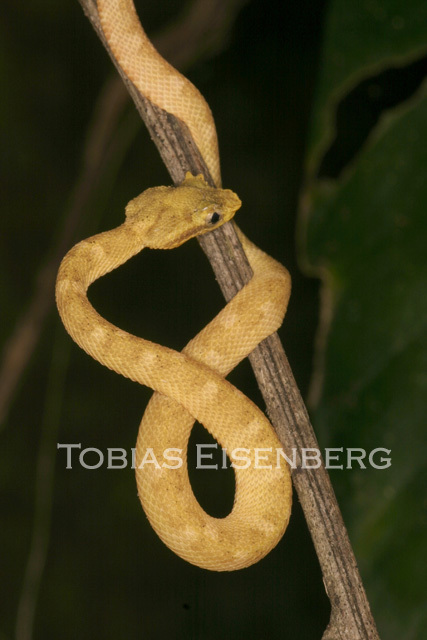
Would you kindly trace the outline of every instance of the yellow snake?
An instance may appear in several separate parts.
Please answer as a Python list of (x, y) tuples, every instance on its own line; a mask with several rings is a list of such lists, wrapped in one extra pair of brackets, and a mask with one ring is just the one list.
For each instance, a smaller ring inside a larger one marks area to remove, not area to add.
[[(144, 248), (173, 248), (230, 220), (242, 203), (232, 191), (209, 187), (201, 177), (188, 174), (179, 187), (156, 187), (145, 191), (127, 205), (125, 222), (119, 227), (84, 240), (71, 249), (62, 262), (57, 276), (56, 294), (58, 309), (67, 331), (88, 354), (109, 368), (156, 391), (148, 405), (141, 423), (136, 448), (136, 474), (139, 497), (150, 523), (166, 545), (188, 562), (210, 570), (225, 571), (247, 567), (264, 557), (280, 540), (288, 523), (291, 505), (291, 486), (289, 468), (276, 452), (281, 446), (267, 418), (250, 400), (223, 378), (264, 339), (279, 327), (285, 314), (290, 292), (290, 278), (286, 269), (256, 247), (238, 230), (239, 235), (254, 273), (253, 278), (199, 334), (180, 353), (127, 333), (109, 323), (94, 310), (87, 298), (87, 289), (92, 282), (125, 262)], [(128, 76), (145, 96), (186, 123), (215, 179), (219, 184), (219, 165), (215, 129), (209, 108), (194, 86), (163, 60), (149, 42), (140, 25), (131, 0), (97, 0), (103, 29), (115, 55)], [(212, 518), (200, 507), (192, 491), (188, 476), (186, 453), (189, 436), (195, 419), (202, 423), (227, 452), (234, 465), (236, 490), (233, 508), (227, 518)], [(167, 456), (178, 456), (183, 464)]]

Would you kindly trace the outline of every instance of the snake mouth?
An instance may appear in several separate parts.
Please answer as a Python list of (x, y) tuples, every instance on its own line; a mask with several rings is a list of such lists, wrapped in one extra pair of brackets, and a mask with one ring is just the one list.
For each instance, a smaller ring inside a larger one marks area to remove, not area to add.
[(209, 226), (204, 225), (200, 225), (182, 233), (180, 236), (172, 241), (166, 247), (166, 244), (164, 248), (175, 248), (183, 244), (190, 239), (214, 230), (220, 226), (221, 226), (222, 219), (221, 221), (216, 223)]
[(197, 227), (196, 227), (189, 231), (184, 233), (181, 237), (181, 241), (184, 242), (189, 239), (193, 237), (196, 237), (211, 230), (216, 227), (211, 228), (207, 228), (205, 225), (201, 225)]

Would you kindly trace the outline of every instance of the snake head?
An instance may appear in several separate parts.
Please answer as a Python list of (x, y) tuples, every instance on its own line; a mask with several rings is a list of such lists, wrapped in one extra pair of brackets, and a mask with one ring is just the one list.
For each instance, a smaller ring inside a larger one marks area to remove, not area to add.
[(147, 190), (129, 203), (126, 208), (126, 223), (132, 225), (135, 232), (141, 235), (141, 239), (146, 247), (167, 249), (177, 247), (189, 239), (215, 229), (231, 219), (240, 207), (242, 202), (232, 190), (209, 187), (201, 175), (195, 177), (188, 172), (183, 183), (177, 187), (156, 187)]

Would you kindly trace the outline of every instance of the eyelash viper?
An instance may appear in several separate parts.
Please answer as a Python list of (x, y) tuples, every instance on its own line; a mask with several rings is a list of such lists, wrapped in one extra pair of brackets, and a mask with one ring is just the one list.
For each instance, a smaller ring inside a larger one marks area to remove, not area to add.
[[(147, 190), (127, 205), (125, 222), (115, 229), (99, 234), (79, 243), (68, 252), (60, 265), (56, 287), (57, 306), (64, 325), (74, 340), (91, 356), (109, 368), (156, 391), (148, 405), (141, 423), (136, 448), (137, 467), (149, 447), (158, 461), (171, 446), (185, 451), (195, 418), (204, 425), (224, 449), (244, 448), (250, 451), (248, 468), (235, 468), (236, 491), (233, 509), (226, 518), (218, 519), (206, 514), (195, 499), (189, 480), (185, 456), (181, 467), (172, 469), (146, 464), (136, 470), (139, 498), (151, 524), (165, 544), (188, 562), (210, 570), (229, 571), (249, 566), (264, 557), (281, 539), (289, 520), (291, 505), (291, 485), (289, 468), (285, 462), (276, 467), (275, 450), (282, 447), (265, 415), (224, 377), (265, 338), (279, 328), (285, 314), (290, 293), (290, 278), (287, 269), (258, 249), (237, 229), (254, 274), (253, 278), (199, 334), (179, 353), (122, 331), (100, 316), (87, 300), (87, 289), (92, 282), (122, 264), (145, 247), (169, 249), (230, 220), (242, 203), (232, 191), (209, 187), (201, 177), (188, 174), (179, 187), (157, 187)], [(220, 184), (218, 151), (214, 123), (208, 106), (194, 86), (160, 57), (143, 32), (131, 0), (98, 0), (98, 8), (104, 33), (122, 68), (144, 96), (186, 123), (216, 183)], [(272, 449), (261, 462), (266, 468), (255, 468), (255, 449)]]

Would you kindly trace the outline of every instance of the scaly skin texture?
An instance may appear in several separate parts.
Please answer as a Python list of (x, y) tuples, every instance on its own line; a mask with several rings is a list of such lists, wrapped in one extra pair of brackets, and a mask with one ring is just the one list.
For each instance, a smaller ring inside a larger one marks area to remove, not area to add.
[[(283, 320), (290, 293), (290, 278), (286, 269), (256, 247), (238, 230), (239, 236), (254, 272), (253, 278), (199, 334), (179, 353), (129, 334), (110, 324), (95, 311), (87, 299), (87, 289), (92, 282), (122, 264), (145, 247), (172, 248), (231, 219), (241, 203), (233, 191), (210, 188), (202, 178), (188, 175), (181, 186), (149, 189), (129, 203), (126, 209), (126, 222), (119, 227), (79, 243), (64, 258), (58, 274), (56, 292), (58, 309), (67, 331), (88, 354), (113, 370), (156, 391), (147, 407), (140, 426), (136, 450), (136, 474), (139, 498), (151, 524), (165, 544), (188, 562), (210, 570), (225, 571), (247, 567), (264, 557), (281, 539), (289, 520), (291, 505), (291, 483), (288, 465), (275, 455), (281, 446), (267, 418), (251, 401), (223, 378), (265, 338), (278, 329)], [(210, 110), (197, 90), (160, 57), (144, 34), (130, 0), (97, 0), (105, 34), (122, 67), (142, 93), (160, 107), (179, 117), (187, 124), (215, 180), (219, 185), (219, 165), (215, 129)], [(194, 497), (187, 473), (186, 450), (194, 419), (202, 423), (229, 454), (235, 450), (249, 460), (249, 464), (234, 459), (236, 489), (233, 509), (226, 518), (216, 519), (205, 513)], [(165, 458), (166, 449), (179, 449), (169, 455), (178, 455), (183, 464)]]
[(102, 27), (111, 49), (126, 74), (143, 96), (166, 111), (173, 114), (187, 125), (194, 140), (202, 155), (216, 185), (221, 187), (219, 156), (216, 129), (210, 108), (196, 87), (166, 61), (162, 57), (153, 46), (141, 26), (132, 0), (98, 0), (97, 5)]
[[(153, 527), (165, 543), (179, 555), (194, 564), (212, 570), (232, 570), (248, 566), (263, 557), (280, 540), (289, 519), (291, 500), (290, 474), (286, 464), (276, 465), (276, 450), (280, 445), (268, 420), (254, 404), (223, 378), (233, 368), (262, 340), (278, 328), (285, 312), (290, 292), (290, 281), (286, 269), (255, 247), (240, 233), (255, 276), (212, 321), (179, 353), (129, 334), (112, 325), (96, 312), (87, 299), (87, 289), (92, 282), (122, 264), (145, 247), (158, 248), (174, 248), (195, 235), (208, 231), (231, 219), (241, 202), (232, 191), (211, 188), (200, 177), (194, 178), (188, 175), (180, 187), (157, 187), (146, 191), (128, 204), (125, 223), (115, 229), (84, 240), (71, 249), (62, 262), (58, 273), (56, 289), (57, 306), (66, 329), (77, 343), (91, 356), (106, 366), (131, 379), (158, 391), (149, 403), (139, 431), (136, 456), (138, 489), (142, 505)], [(194, 419), (202, 423), (219, 443), (230, 452), (238, 448), (249, 450), (250, 465), (246, 469), (235, 468), (236, 494), (232, 512), (224, 519), (212, 518), (201, 509), (192, 492), (188, 477), (185, 454)], [(183, 464), (177, 468), (163, 467), (164, 452), (169, 448), (181, 449)], [(272, 450), (257, 466), (271, 465), (271, 469), (256, 468), (254, 454), (259, 448)], [(149, 459), (159, 461), (159, 465), (142, 462), (150, 449)]]

